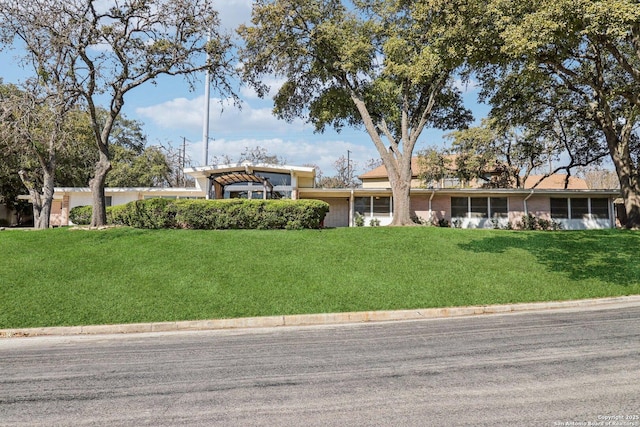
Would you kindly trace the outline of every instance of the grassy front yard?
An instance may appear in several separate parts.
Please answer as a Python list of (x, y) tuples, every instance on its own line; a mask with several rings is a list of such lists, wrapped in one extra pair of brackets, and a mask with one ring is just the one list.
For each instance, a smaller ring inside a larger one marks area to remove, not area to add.
[(38, 231), (5, 230), (0, 233), (0, 328), (206, 319), (285, 314), (419, 308), (557, 300), (640, 294), (640, 233), (616, 230), (570, 232), (522, 232), (495, 230), (466, 230), (425, 227), (406, 228), (366, 228), (290, 231), (240, 231), (140, 230), (125, 228), (97, 231), (61, 229)]

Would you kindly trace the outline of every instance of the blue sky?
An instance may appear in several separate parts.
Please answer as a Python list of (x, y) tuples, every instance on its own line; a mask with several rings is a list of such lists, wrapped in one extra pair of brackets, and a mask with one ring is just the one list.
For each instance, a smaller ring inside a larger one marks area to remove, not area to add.
[[(271, 114), (272, 104), (271, 99), (259, 99), (250, 88), (239, 88), (243, 108), (238, 109), (212, 91), (210, 104), (209, 161), (215, 156), (229, 155), (233, 160), (247, 147), (251, 148), (260, 146), (284, 159), (291, 165), (317, 164), (326, 176), (334, 174), (333, 162), (350, 151), (350, 157), (355, 163), (357, 173), (363, 173), (366, 160), (379, 157), (365, 130), (346, 128), (339, 133), (329, 129), (323, 134), (314, 134), (312, 126), (299, 119), (290, 124), (277, 119)], [(148, 84), (131, 91), (125, 99), (124, 113), (127, 118), (141, 121), (149, 144), (181, 146), (184, 137), (187, 142), (187, 152), (194, 166), (203, 164), (203, 152), (202, 135), (204, 112), (204, 74), (191, 92), (187, 83), (179, 77), (161, 78), (156, 85)], [(213, 0), (219, 12), (222, 25), (230, 31), (250, 19), (252, 0)], [(31, 70), (20, 69), (14, 57), (17, 52), (0, 52), (0, 78), (6, 83), (16, 83), (32, 74)], [(477, 121), (486, 115), (487, 106), (477, 104), (477, 93), (474, 87), (464, 88), (466, 106), (472, 110)], [(443, 143), (443, 131), (426, 129), (423, 133), (416, 150)], [(274, 81), (272, 87), (277, 88), (279, 82)]]

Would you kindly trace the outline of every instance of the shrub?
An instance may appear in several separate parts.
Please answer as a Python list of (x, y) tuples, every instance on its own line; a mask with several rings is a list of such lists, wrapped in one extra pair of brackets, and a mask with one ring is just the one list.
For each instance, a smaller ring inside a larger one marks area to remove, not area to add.
[(439, 218), (438, 221), (438, 226), (441, 227), (450, 227), (449, 221), (445, 218)]
[(362, 227), (365, 225), (365, 221), (363, 216), (358, 213), (355, 214), (354, 222), (357, 227)]
[(216, 200), (185, 200), (147, 199), (147, 200), (132, 202), (116, 209), (107, 217), (110, 223), (127, 225), (139, 228), (178, 228), (201, 229), (285, 229), (320, 228), (329, 207), (327, 203), (316, 200), (250, 200), (238, 199)]
[(525, 230), (540, 230), (549, 231), (547, 230), (557, 231), (562, 229), (562, 224), (552, 220), (548, 220), (543, 218), (538, 218), (533, 215), (529, 213), (529, 214), (523, 216), (521, 222), (517, 223), (518, 228)]
[(78, 225), (88, 225), (91, 223), (92, 211), (92, 206), (78, 206), (71, 209), (69, 213), (69, 219), (73, 224)]

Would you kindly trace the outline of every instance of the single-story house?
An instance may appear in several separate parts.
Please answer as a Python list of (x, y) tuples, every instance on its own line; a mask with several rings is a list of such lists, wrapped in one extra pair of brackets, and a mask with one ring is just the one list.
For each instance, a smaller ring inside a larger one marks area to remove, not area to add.
[[(619, 190), (592, 190), (579, 178), (555, 175), (546, 178), (530, 177), (523, 188), (503, 188), (461, 187), (455, 182), (448, 182), (428, 188), (424, 187), (416, 175), (412, 181), (411, 200), (412, 214), (423, 222), (446, 223), (465, 228), (480, 228), (507, 227), (510, 222), (513, 226), (527, 214), (561, 224), (563, 229), (611, 228), (616, 226), (616, 213), (613, 201), (620, 196)], [(185, 169), (185, 173), (196, 179), (194, 188), (105, 188), (107, 206), (153, 197), (172, 198), (207, 198), (211, 199), (234, 198), (266, 199), (271, 198), (316, 199), (326, 201), (331, 206), (323, 225), (330, 227), (342, 227), (355, 226), (359, 216), (366, 226), (372, 223), (389, 224), (393, 217), (392, 193), (386, 171), (383, 166), (361, 175), (362, 187), (328, 189), (315, 187), (315, 171), (312, 167), (244, 163), (202, 166)], [(69, 225), (69, 210), (76, 206), (91, 205), (91, 194), (89, 188), (55, 188), (52, 225)]]

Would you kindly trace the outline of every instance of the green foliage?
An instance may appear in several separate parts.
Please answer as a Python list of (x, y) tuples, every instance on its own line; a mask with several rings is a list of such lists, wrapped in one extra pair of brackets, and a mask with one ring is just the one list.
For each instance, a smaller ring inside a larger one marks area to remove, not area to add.
[(479, 14), (485, 21), (475, 49), (470, 56), (472, 64), (477, 65), (476, 74), (483, 85), (483, 95), (492, 105), (491, 115), (503, 125), (521, 127), (531, 138), (532, 147), (542, 142), (552, 159), (562, 153), (569, 163), (556, 169), (568, 169), (599, 162), (609, 156), (617, 171), (628, 217), (627, 227), (640, 227), (640, 174), (638, 133), (640, 100), (640, 3), (635, 0), (493, 0), (485, 3), (487, 8)]
[(530, 213), (523, 216), (521, 220), (517, 225), (517, 228), (523, 230), (536, 231), (534, 230), (551, 231), (557, 231), (562, 229), (562, 225), (555, 221), (537, 217)]
[(76, 206), (70, 210), (69, 214), (69, 218), (72, 223), (78, 225), (87, 225), (91, 223), (92, 207), (90, 206)]
[(450, 227), (450, 225), (449, 221), (445, 218), (442, 218), (438, 219), (438, 226), (441, 227), (446, 227), (444, 228)]
[(107, 208), (108, 224), (125, 225), (137, 228), (153, 229), (168, 228), (203, 229), (287, 229), (320, 228), (329, 207), (327, 203), (315, 200), (252, 200), (238, 199), (216, 200), (176, 200), (156, 198), (136, 201), (123, 205)]
[(106, 185), (110, 187), (145, 187), (164, 186), (168, 184), (170, 180), (169, 177), (172, 173), (171, 167), (165, 154), (160, 147), (155, 146), (145, 147), (138, 151), (124, 146), (112, 145), (110, 149), (112, 156), (112, 169), (106, 179)]
[(454, 85), (454, 76), (464, 60), (466, 43), (449, 43), (460, 26), (454, 26), (445, 18), (456, 10), (446, 2), (385, 2), (303, 0), (265, 0), (254, 2), (251, 25), (241, 25), (239, 32), (245, 42), (240, 54), (245, 79), (262, 97), (268, 93), (268, 88), (262, 81), (263, 77), (276, 75), (285, 79), (274, 98), (274, 112), (279, 118), (289, 121), (302, 117), (321, 132), (329, 125), (340, 131), (345, 126), (365, 129), (388, 172), (394, 199), (403, 201), (394, 213), (392, 225), (413, 224), (410, 218), (408, 192), (403, 185), (411, 179), (410, 168), (411, 158), (418, 139), (425, 128), (454, 129), (471, 121), (471, 113), (463, 106), (461, 92)]
[(360, 214), (356, 212), (354, 219), (355, 226), (358, 227), (362, 227), (365, 225), (365, 221), (363, 216)]

